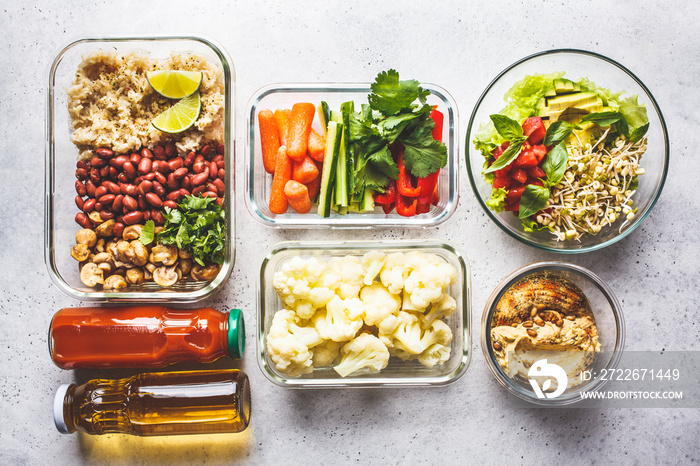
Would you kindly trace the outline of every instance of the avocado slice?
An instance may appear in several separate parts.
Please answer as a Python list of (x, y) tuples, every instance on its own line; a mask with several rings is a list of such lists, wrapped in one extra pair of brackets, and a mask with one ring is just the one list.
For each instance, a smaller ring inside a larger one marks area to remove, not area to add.
[(550, 112), (557, 110), (562, 110), (569, 107), (579, 107), (597, 102), (599, 98), (597, 94), (593, 92), (576, 92), (576, 93), (561, 95), (553, 98), (547, 99), (547, 103), (550, 108)]
[(558, 95), (567, 94), (575, 92), (580, 92), (581, 88), (579, 85), (568, 79), (562, 78), (558, 78), (553, 80), (554, 88), (556, 94)]

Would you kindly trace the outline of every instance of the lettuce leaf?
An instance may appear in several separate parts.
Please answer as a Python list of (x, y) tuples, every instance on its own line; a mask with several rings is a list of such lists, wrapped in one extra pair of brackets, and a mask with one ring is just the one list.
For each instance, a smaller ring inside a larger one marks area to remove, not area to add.
[(497, 188), (492, 191), (490, 199), (486, 201), (486, 205), (492, 210), (497, 213), (503, 212), (505, 208), (505, 202), (507, 191), (503, 188)]

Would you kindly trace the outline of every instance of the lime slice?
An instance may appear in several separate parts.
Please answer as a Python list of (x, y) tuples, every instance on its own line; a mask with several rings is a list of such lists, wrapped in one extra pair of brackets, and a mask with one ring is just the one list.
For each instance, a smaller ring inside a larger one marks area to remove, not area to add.
[(170, 70), (160, 70), (158, 71), (149, 71), (145, 74), (149, 83), (160, 95), (169, 98), (178, 99), (183, 98), (192, 94), (198, 90), (203, 76), (202, 72)]
[(192, 126), (200, 114), (201, 104), (199, 91), (180, 100), (174, 105), (154, 118), (151, 123), (158, 130), (168, 133), (178, 133), (186, 130)]

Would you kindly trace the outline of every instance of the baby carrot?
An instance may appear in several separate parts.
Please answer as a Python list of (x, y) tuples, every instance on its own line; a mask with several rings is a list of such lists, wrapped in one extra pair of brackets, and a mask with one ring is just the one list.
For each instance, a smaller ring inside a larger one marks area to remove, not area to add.
[(320, 134), (312, 128), (309, 133), (308, 144), (308, 152), (311, 157), (315, 160), (322, 162), (325, 154), (326, 142), (325, 138)]
[(311, 209), (312, 206), (307, 187), (303, 184), (293, 180), (289, 180), (284, 187), (284, 193), (286, 196), (289, 203), (296, 212), (301, 213), (308, 213)]
[[(320, 173), (315, 179), (305, 184), (308, 190), (309, 197), (312, 202), (315, 200), (320, 190), (321, 178)], [(319, 173), (322, 171), (319, 169)]]
[(280, 146), (280, 141), (278, 125), (274, 115), (270, 110), (265, 109), (260, 111), (258, 115), (263, 164), (266, 172), (272, 174), (275, 170), (275, 163), (277, 152)]
[(281, 146), (277, 152), (275, 170), (271, 190), (269, 204), (270, 212), (277, 214), (282, 214), (286, 212), (288, 207), (288, 200), (285, 194), (285, 186), (291, 179), (292, 163), (287, 154), (286, 146)]
[(279, 133), (280, 145), (288, 146), (289, 123), (291, 116), (291, 109), (279, 109), (275, 111), (275, 120), (276, 118)]
[(289, 125), (288, 141), (288, 156), (297, 161), (301, 161), (306, 156), (309, 134), (315, 113), (315, 106), (310, 103), (302, 103), (293, 104), (291, 117)]
[(319, 176), (319, 171), (313, 159), (307, 154), (301, 162), (293, 161), (292, 179), (301, 183), (305, 184), (313, 180)]

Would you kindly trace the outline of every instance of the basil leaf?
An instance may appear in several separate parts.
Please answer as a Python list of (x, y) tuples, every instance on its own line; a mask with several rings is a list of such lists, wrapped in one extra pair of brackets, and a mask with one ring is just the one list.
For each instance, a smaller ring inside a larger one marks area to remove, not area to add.
[(490, 173), (496, 171), (505, 167), (509, 165), (520, 153), (522, 146), (526, 139), (523, 135), (510, 141), (510, 145), (493, 164), (484, 171), (484, 173)]
[(647, 122), (646, 124), (637, 128), (632, 131), (629, 137), (629, 139), (631, 143), (635, 143), (642, 139), (645, 135), (647, 132), (649, 128), (649, 123)]
[(626, 137), (630, 137), (629, 127), (624, 117), (621, 114), (621, 118), (615, 123), (616, 127), (616, 129)]
[(498, 134), (505, 139), (509, 141), (523, 136), (523, 131), (521, 125), (516, 121), (504, 115), (498, 114), (492, 114), (490, 117)]
[(568, 157), (568, 153), (564, 142), (561, 142), (553, 147), (547, 154), (542, 165), (543, 170), (547, 176), (547, 180), (550, 186), (553, 186), (559, 183), (563, 178), (567, 167)]
[(544, 140), (544, 145), (548, 146), (557, 144), (562, 141), (566, 140), (572, 133), (574, 125), (568, 122), (564, 121), (557, 121), (552, 123), (547, 130)]
[(606, 127), (611, 125), (617, 122), (622, 118), (624, 121), (623, 115), (617, 112), (599, 112), (588, 114), (582, 117), (581, 122), (586, 122), (590, 121), (595, 123), (602, 127)]
[(520, 201), (519, 218), (521, 219), (529, 217), (537, 212), (547, 205), (547, 202), (550, 196), (549, 188), (539, 186), (532, 184), (526, 186)]

